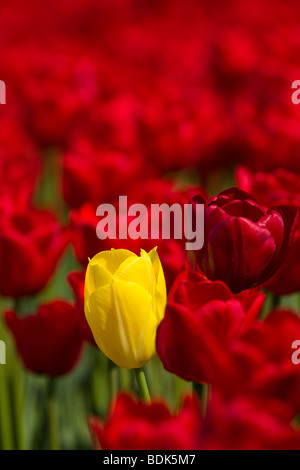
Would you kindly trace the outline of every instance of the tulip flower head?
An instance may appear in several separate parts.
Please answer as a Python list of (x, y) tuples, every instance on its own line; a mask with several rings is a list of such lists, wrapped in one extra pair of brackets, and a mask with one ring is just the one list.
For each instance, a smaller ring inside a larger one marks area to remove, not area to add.
[(141, 249), (141, 257), (127, 250), (121, 249), (100, 252), (90, 260), (86, 271), (84, 295), (85, 314), (96, 343), (102, 352), (117, 365), (128, 369), (142, 367), (155, 355), (155, 341), (157, 328), (163, 318), (166, 302), (166, 288), (164, 275), (156, 248), (148, 253)]

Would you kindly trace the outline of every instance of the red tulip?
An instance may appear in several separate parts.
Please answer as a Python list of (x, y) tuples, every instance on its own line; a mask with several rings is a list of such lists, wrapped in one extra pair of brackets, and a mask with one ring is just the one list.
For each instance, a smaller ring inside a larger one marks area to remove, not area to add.
[(300, 450), (300, 432), (287, 421), (279, 418), (275, 415), (270, 413), (264, 406), (265, 402), (259, 408), (255, 403), (244, 397), (237, 396), (230, 399), (226, 399), (220, 390), (212, 390), (211, 397), (209, 401), (203, 427), (201, 448), (208, 450)]
[(44, 210), (39, 210), (28, 207), (17, 212), (16, 208), (12, 208), (6, 206), (0, 213), (1, 226), (0, 241), (0, 291), (1, 295), (15, 297), (26, 296), (36, 294), (44, 288), (52, 276), (69, 240), (68, 230), (62, 228), (54, 215), (48, 211)]
[(129, 188), (133, 181), (139, 174), (142, 161), (139, 155), (130, 155), (123, 152), (111, 151), (100, 149), (95, 149), (91, 143), (84, 140), (75, 145), (75, 149), (71, 148), (63, 157), (63, 192), (65, 200), (71, 208), (78, 208), (83, 204), (89, 202), (93, 204), (96, 209), (99, 204), (110, 202), (120, 195), (127, 194)]
[(296, 314), (288, 310), (278, 310), (270, 313), (265, 320), (255, 322), (250, 329), (235, 337), (227, 349), (228, 361), (228, 367), (219, 375), (218, 382), (227, 396), (248, 396), (254, 402), (275, 414), (280, 413), (284, 419), (292, 419), (300, 410), (300, 364), (294, 364), (292, 360), (293, 351), (292, 346), (293, 342), (300, 339), (300, 320)]
[(98, 417), (92, 417), (88, 420), (96, 448), (100, 448), (104, 450), (154, 450), (197, 449), (200, 436), (201, 410), (198, 401), (195, 397), (186, 397), (181, 409), (177, 415), (172, 415), (170, 411), (162, 400), (155, 401), (148, 405), (137, 401), (133, 397), (123, 394), (119, 395), (106, 423), (102, 422)]
[(262, 293), (256, 290), (244, 292), (235, 296), (223, 282), (206, 280), (198, 273), (189, 270), (182, 273), (175, 281), (169, 296), (164, 318), (158, 328), (156, 340), (156, 347), (158, 355), (165, 369), (174, 373), (184, 379), (199, 382), (215, 383), (220, 373), (228, 367), (228, 358), (226, 352), (233, 338), (249, 328), (261, 310), (265, 297)]
[(39, 153), (30, 136), (24, 130), (24, 125), (16, 110), (18, 110), (17, 105), (13, 106), (11, 102), (0, 108), (0, 173), (1, 177), (0, 192), (1, 204), (12, 201), (19, 206), (18, 208), (26, 206), (31, 201), (41, 169), (42, 163)]
[[(212, 197), (206, 201), (204, 212), (204, 247), (200, 250), (189, 252), (189, 256), (193, 267), (200, 269), (209, 279), (224, 281), (234, 293), (260, 285), (267, 281), (283, 263), (295, 231), (298, 218), (298, 212), (296, 208), (289, 206), (279, 206), (272, 209), (266, 210), (261, 206), (247, 193), (236, 188), (232, 188), (223, 191), (216, 196)], [(203, 199), (197, 196), (192, 199), (192, 204), (204, 203)]]
[(176, 413), (171, 413), (164, 402), (156, 400), (146, 405), (125, 394), (119, 395), (105, 422), (96, 416), (90, 416), (89, 422), (94, 448), (106, 450), (269, 450), (300, 450), (300, 433), (289, 422), (278, 418), (263, 408), (259, 408), (251, 400), (241, 397), (236, 397), (230, 400), (225, 398), (220, 390), (213, 390), (209, 395), (205, 417), (203, 419), (199, 401), (196, 397), (185, 396), (181, 409)]
[[(276, 170), (271, 173), (267, 173), (261, 172), (253, 173), (243, 167), (239, 167), (236, 173), (237, 181), (240, 188), (250, 192), (260, 203), (266, 207), (285, 204), (291, 205), (300, 209), (300, 178), (297, 174), (281, 169)], [(287, 252), (286, 258), (275, 274), (263, 285), (266, 289), (278, 295), (288, 295), (300, 290), (300, 222), (298, 222), (296, 232)]]
[(245, 167), (239, 166), (236, 170), (236, 178), (239, 188), (251, 194), (258, 202), (266, 208), (281, 205), (291, 205), (296, 207), (300, 207), (300, 177), (298, 174), (282, 169), (277, 169), (272, 172), (252, 172)]
[(46, 374), (53, 377), (59, 376), (67, 373), (72, 370), (79, 360), (82, 349), (82, 338), (77, 319), (77, 315), (75, 307), (68, 302), (56, 300), (40, 306), (36, 314), (29, 314), (19, 318), (14, 311), (9, 311), (5, 313), (5, 321), (14, 338), (17, 350), (23, 362), (25, 368), (37, 374)]

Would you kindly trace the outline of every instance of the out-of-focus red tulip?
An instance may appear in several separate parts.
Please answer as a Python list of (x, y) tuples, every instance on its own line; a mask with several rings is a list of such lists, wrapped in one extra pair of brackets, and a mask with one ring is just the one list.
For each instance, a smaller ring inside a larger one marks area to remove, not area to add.
[(24, 126), (22, 120), (15, 114), (13, 105), (10, 103), (0, 108), (0, 173), (1, 177), (0, 194), (1, 204), (12, 201), (17, 204), (18, 208), (26, 206), (32, 199), (41, 169), (41, 159), (38, 151), (30, 136), (24, 130)]
[(185, 396), (181, 409), (175, 414), (170, 413), (165, 403), (157, 400), (147, 405), (135, 400), (130, 396), (123, 394), (118, 395), (114, 406), (111, 410), (106, 422), (95, 416), (89, 417), (89, 423), (94, 449), (111, 450), (238, 450), (300, 450), (300, 432), (289, 423), (275, 416), (245, 397), (225, 398), (220, 389), (214, 389), (209, 395), (205, 417), (203, 417), (199, 402), (195, 396)]
[[(271, 173), (260, 172), (254, 173), (243, 167), (239, 167), (236, 172), (236, 176), (237, 182), (240, 188), (249, 192), (262, 204), (266, 207), (285, 204), (294, 206), (300, 209), (300, 178), (297, 174), (281, 169), (276, 170)], [(264, 285), (266, 289), (278, 295), (288, 295), (300, 290), (300, 222), (298, 222), (297, 229), (289, 248), (285, 259), (282, 264), (276, 272)]]
[(164, 318), (158, 328), (156, 340), (157, 353), (166, 370), (174, 373), (184, 379), (199, 382), (215, 383), (220, 373), (228, 367), (228, 358), (226, 352), (233, 338), (249, 328), (260, 312), (265, 298), (264, 294), (257, 290), (246, 291), (241, 294), (235, 295), (231, 292), (227, 285), (220, 281), (205, 280), (200, 274), (186, 269), (174, 283), (169, 296)]
[(300, 338), (300, 320), (294, 312), (289, 310), (278, 310), (270, 313), (265, 320), (255, 322), (250, 329), (235, 337), (224, 354), (228, 356), (228, 367), (219, 376), (218, 380), (224, 393), (228, 396), (249, 396), (251, 400), (270, 412), (288, 420), (293, 418), (300, 410), (300, 364), (293, 363), (292, 358), (293, 351), (292, 343)]
[(17, 350), (26, 368), (36, 374), (46, 374), (53, 377), (60, 376), (67, 373), (72, 370), (79, 360), (82, 349), (82, 338), (77, 319), (77, 313), (75, 307), (71, 304), (64, 301), (56, 300), (49, 303), (41, 305), (36, 314), (29, 314), (19, 318), (14, 311), (7, 311), (5, 314), (5, 321), (14, 338)]
[(298, 428), (292, 426), (288, 420), (284, 420), (273, 414), (263, 407), (258, 407), (251, 399), (239, 396), (230, 399), (226, 399), (220, 390), (213, 389), (208, 405), (203, 427), (201, 448), (208, 450), (300, 450), (300, 433)]
[(36, 294), (44, 288), (52, 276), (69, 241), (69, 234), (68, 230), (62, 227), (54, 215), (48, 211), (35, 209), (31, 207), (27, 207), (18, 211), (16, 207), (5, 206), (0, 212), (1, 227), (0, 240), (0, 293), (4, 296), (15, 297), (27, 296)]
[(201, 410), (200, 405), (196, 397), (186, 397), (180, 411), (177, 415), (173, 415), (162, 400), (157, 400), (148, 405), (140, 402), (128, 395), (120, 394), (117, 399), (108, 419), (106, 423), (102, 422), (98, 417), (92, 417), (88, 420), (96, 448), (100, 448), (104, 450), (171, 450), (179, 449), (184, 450), (193, 449), (197, 449), (200, 438)]
[(66, 203), (72, 208), (78, 208), (83, 204), (89, 202), (97, 206), (102, 203), (109, 203), (120, 195), (126, 195), (128, 190), (135, 178), (139, 177), (142, 161), (140, 155), (132, 155), (117, 151), (112, 151), (95, 149), (91, 143), (86, 140), (81, 140), (63, 156), (63, 192)]
[(236, 168), (235, 176), (239, 188), (251, 194), (258, 202), (266, 208), (282, 205), (291, 205), (296, 207), (300, 207), (300, 177), (298, 174), (282, 169), (277, 169), (271, 172), (261, 172), (263, 171), (254, 172), (245, 167), (240, 166)]
[[(279, 206), (266, 210), (263, 206), (259, 205), (251, 195), (237, 188), (230, 188), (207, 200), (204, 209), (204, 245), (202, 249), (189, 252), (189, 257), (193, 267), (200, 269), (209, 279), (224, 281), (234, 293), (260, 285), (267, 281), (283, 263), (295, 232), (298, 220), (298, 210), (291, 206)], [(204, 203), (201, 197), (195, 196), (192, 200), (192, 204)]]
[[(59, 40), (55, 34), (46, 41), (49, 47), (45, 48), (38, 41), (22, 40), (23, 48), (19, 44), (7, 50), (7, 70), (8, 82), (14, 84), (14, 91), (22, 107), (24, 118), (24, 127), (43, 150), (52, 147), (65, 147), (69, 139), (70, 134), (79, 121), (84, 119), (91, 105), (97, 100), (99, 91), (98, 61), (90, 59), (86, 54), (82, 54), (78, 49), (75, 42)], [(41, 16), (45, 16), (45, 11), (40, 11)], [(68, 54), (64, 50), (64, 46), (68, 47)], [(40, 18), (36, 17), (36, 22), (41, 22)], [(32, 73), (27, 73), (29, 66)], [(59, 43), (61, 47), (54, 46)]]

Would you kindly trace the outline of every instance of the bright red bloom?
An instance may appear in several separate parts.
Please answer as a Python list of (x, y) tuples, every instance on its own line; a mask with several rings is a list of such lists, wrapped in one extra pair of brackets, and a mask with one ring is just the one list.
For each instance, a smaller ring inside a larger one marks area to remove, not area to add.
[(69, 273), (67, 278), (75, 298), (75, 305), (77, 313), (78, 321), (81, 331), (83, 338), (87, 341), (93, 345), (96, 345), (93, 335), (85, 316), (84, 309), (84, 291), (85, 271), (75, 271)]
[(12, 208), (7, 205), (0, 212), (1, 225), (0, 244), (0, 292), (2, 296), (16, 297), (32, 295), (37, 293), (45, 287), (53, 274), (64, 250), (69, 240), (68, 231), (60, 225), (55, 216), (48, 211), (35, 209), (31, 207), (27, 207), (18, 211), (16, 207)]
[[(257, 203), (253, 197), (247, 193), (236, 188), (230, 188), (209, 199), (205, 202), (204, 215), (204, 247), (200, 250), (189, 252), (189, 256), (193, 267), (200, 269), (209, 279), (224, 281), (234, 293), (260, 285), (267, 281), (282, 264), (295, 231), (298, 218), (298, 212), (296, 208), (289, 206), (282, 206), (267, 210)], [(204, 203), (203, 199), (197, 196), (192, 199), (192, 204)]]
[(144, 404), (125, 394), (120, 394), (110, 412), (106, 422), (95, 416), (89, 417), (89, 422), (94, 448), (106, 450), (228, 450), (277, 450), (300, 449), (300, 432), (285, 421), (271, 414), (263, 408), (259, 408), (249, 399), (242, 397), (236, 397), (232, 399), (226, 399), (220, 390), (214, 390), (209, 394), (206, 414), (203, 418), (199, 402), (196, 396), (185, 396), (181, 409), (176, 414), (171, 414), (165, 403), (157, 400), (148, 405)]
[(154, 450), (197, 449), (200, 435), (201, 410), (198, 401), (195, 397), (186, 397), (181, 409), (177, 415), (172, 415), (170, 411), (163, 401), (155, 401), (148, 405), (144, 404), (125, 394), (121, 394), (117, 398), (114, 408), (111, 411), (106, 423), (103, 423), (98, 417), (90, 417), (89, 423), (96, 448), (100, 448), (104, 450)]
[(71, 304), (64, 301), (57, 300), (40, 306), (36, 314), (29, 314), (19, 318), (14, 311), (9, 311), (5, 313), (5, 321), (14, 338), (18, 352), (26, 368), (31, 371), (37, 374), (45, 374), (55, 377), (65, 374), (72, 370), (79, 360), (82, 349), (82, 336), (77, 321), (77, 315), (75, 307)]
[[(278, 205), (291, 205), (300, 209), (300, 178), (297, 174), (281, 169), (276, 170), (271, 173), (258, 172), (254, 173), (243, 167), (239, 167), (236, 172), (237, 183), (241, 189), (248, 191), (262, 204), (267, 207)], [(292, 241), (288, 249), (286, 257), (282, 264), (276, 272), (263, 286), (277, 295), (288, 295), (300, 290), (300, 222), (298, 222), (297, 229)]]
[(227, 285), (220, 281), (205, 280), (199, 273), (188, 270), (182, 273), (175, 281), (169, 296), (164, 318), (159, 326), (157, 331), (156, 344), (157, 353), (165, 369), (174, 373), (184, 379), (199, 382), (215, 383), (220, 374), (229, 366), (226, 351), (235, 336), (239, 335), (251, 326), (261, 309), (266, 296), (257, 290), (243, 292), (242, 294), (234, 295), (230, 290)]

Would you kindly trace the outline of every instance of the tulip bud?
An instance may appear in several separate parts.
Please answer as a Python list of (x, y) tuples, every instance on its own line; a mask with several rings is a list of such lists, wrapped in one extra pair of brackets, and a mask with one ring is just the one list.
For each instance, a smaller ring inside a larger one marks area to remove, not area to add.
[(164, 275), (158, 255), (155, 248), (148, 253), (141, 249), (141, 257), (127, 250), (121, 249), (100, 252), (90, 260), (86, 271), (84, 296), (85, 314), (96, 343), (102, 352), (116, 364), (127, 369), (140, 367), (147, 363), (155, 354), (155, 345), (156, 329), (163, 318), (166, 302), (166, 288)]

